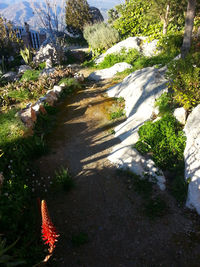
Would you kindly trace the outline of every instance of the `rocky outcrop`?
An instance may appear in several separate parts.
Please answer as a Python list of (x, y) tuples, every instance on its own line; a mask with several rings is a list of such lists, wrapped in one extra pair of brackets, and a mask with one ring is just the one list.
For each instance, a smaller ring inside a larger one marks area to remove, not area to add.
[(200, 214), (200, 115), (200, 105), (196, 106), (198, 107), (195, 107), (188, 117), (184, 130), (185, 133), (187, 138), (185, 152), (184, 150), (185, 166), (185, 178), (188, 183), (189, 183), (187, 200), (186, 205), (188, 207), (194, 209)]
[(148, 41), (148, 38), (146, 37), (130, 37), (118, 43), (106, 51), (107, 52), (101, 55), (96, 59), (95, 63), (98, 64), (102, 62), (106, 56), (106, 55), (114, 53), (118, 53), (123, 49), (127, 50), (128, 51), (130, 49), (135, 49), (145, 56), (152, 56), (156, 54), (157, 50), (157, 44), (158, 40)]
[(127, 63), (123, 62), (122, 63), (118, 63), (113, 66), (109, 68), (104, 69), (95, 71), (96, 72), (92, 72), (88, 77), (89, 80), (93, 80), (97, 81), (114, 77), (118, 72), (121, 72), (127, 69), (133, 68), (131, 67), (133, 66)]
[(6, 73), (2, 76), (2, 79), (4, 79), (10, 82), (14, 82), (17, 78), (17, 73), (12, 71), (10, 71)]
[(21, 65), (18, 69), (18, 75), (20, 75), (24, 73), (28, 70), (32, 70), (32, 68), (30, 66), (26, 65)]
[(50, 43), (46, 45), (42, 45), (38, 52), (37, 51), (35, 58), (34, 56), (33, 62), (37, 65), (38, 65), (43, 62), (47, 62), (47, 65), (50, 66), (62, 64), (61, 63), (64, 59), (65, 61), (65, 56), (64, 52), (62, 48), (52, 43)]
[(89, 12), (91, 16), (91, 21), (92, 23), (103, 22), (104, 20), (104, 19), (99, 9), (95, 7), (91, 7), (93, 6), (89, 7)]
[(183, 125), (185, 125), (186, 121), (186, 117), (187, 113), (185, 109), (183, 108), (185, 107), (182, 107), (175, 109), (173, 114), (176, 119)]
[(152, 160), (144, 158), (137, 150), (132, 147), (139, 139), (138, 131), (145, 121), (149, 120), (153, 114), (155, 101), (163, 92), (167, 91), (167, 82), (164, 76), (166, 69), (167, 68), (157, 69), (153, 67), (149, 67), (134, 72), (128, 76), (120, 83), (112, 87), (108, 91), (108, 95), (111, 97), (123, 97), (126, 103), (125, 107), (127, 118), (127, 120), (115, 128), (115, 136), (121, 139), (121, 143), (115, 146), (112, 152), (109, 156), (108, 159), (119, 167), (124, 169), (128, 168), (135, 173), (143, 177), (146, 174), (150, 175), (153, 180), (156, 180), (161, 190), (165, 190), (165, 178), (161, 170), (157, 168)]

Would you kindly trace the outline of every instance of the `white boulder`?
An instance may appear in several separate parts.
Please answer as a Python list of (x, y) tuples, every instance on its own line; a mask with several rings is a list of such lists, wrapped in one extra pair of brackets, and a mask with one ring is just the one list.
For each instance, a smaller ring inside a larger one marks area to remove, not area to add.
[(30, 66), (26, 65), (21, 65), (18, 70), (18, 74), (22, 74), (26, 72), (28, 70), (32, 70), (32, 68)]
[(175, 109), (173, 114), (176, 119), (183, 125), (185, 125), (186, 121), (186, 117), (187, 113), (185, 109), (183, 107)]
[(97, 81), (114, 77), (118, 72), (121, 72), (127, 69), (133, 68), (131, 67), (133, 66), (125, 62), (121, 62), (123, 63), (118, 63), (113, 66), (109, 68), (104, 69), (95, 71), (96, 72), (92, 72), (88, 77), (89, 80), (93, 80)]
[(195, 107), (188, 117), (184, 130), (185, 133), (187, 138), (185, 152), (184, 150), (185, 166), (185, 178), (187, 182), (188, 180), (189, 185), (188, 190), (188, 194), (187, 199), (186, 206), (192, 209), (196, 209), (199, 215), (200, 213), (200, 105), (196, 106), (198, 107)]
[(121, 139), (121, 143), (115, 146), (108, 158), (111, 162), (124, 169), (128, 168), (135, 173), (143, 177), (147, 172), (152, 178), (156, 179), (157, 183), (161, 190), (165, 190), (165, 178), (161, 170), (157, 168), (152, 160), (146, 160), (137, 150), (132, 148), (132, 147), (139, 139), (138, 131), (145, 121), (149, 120), (153, 114), (155, 101), (163, 92), (167, 91), (167, 81), (164, 77), (164, 74), (167, 68), (157, 69), (153, 67), (149, 67), (134, 72), (128, 76), (120, 83), (108, 89), (108, 95), (111, 97), (123, 97), (125, 100), (125, 107), (127, 118), (127, 120), (115, 128), (115, 136)]
[(158, 52), (157, 48), (158, 40), (156, 39), (152, 41), (148, 41), (148, 38), (146, 41), (145, 39), (142, 43), (142, 47), (141, 45), (142, 50), (143, 51), (141, 51), (144, 56), (150, 57), (155, 56)]

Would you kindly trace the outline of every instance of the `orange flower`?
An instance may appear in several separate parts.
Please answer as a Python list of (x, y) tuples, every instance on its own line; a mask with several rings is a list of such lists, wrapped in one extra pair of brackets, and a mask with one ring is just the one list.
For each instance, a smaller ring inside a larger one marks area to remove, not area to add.
[(57, 237), (59, 237), (59, 233), (58, 235), (56, 229), (51, 220), (49, 215), (47, 205), (45, 200), (42, 200), (41, 205), (42, 224), (42, 239), (46, 242), (44, 243), (49, 245), (49, 252), (52, 253), (55, 247), (55, 242), (57, 242)]

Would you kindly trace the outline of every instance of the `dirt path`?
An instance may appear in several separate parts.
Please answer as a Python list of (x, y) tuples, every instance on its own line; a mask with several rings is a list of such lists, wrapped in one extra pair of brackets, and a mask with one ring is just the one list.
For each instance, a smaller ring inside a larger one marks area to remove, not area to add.
[[(52, 176), (56, 168), (63, 166), (69, 168), (76, 182), (76, 187), (68, 193), (62, 192), (49, 196), (48, 203), (52, 219), (59, 231), (60, 236), (54, 257), (50, 262), (48, 266), (71, 267), (77, 266), (86, 267), (108, 267), (157, 266), (200, 266), (200, 235), (195, 216), (183, 209), (178, 207), (174, 200), (164, 192), (163, 196), (168, 200), (169, 209), (164, 216), (153, 221), (146, 217), (143, 212), (143, 200), (141, 196), (135, 193), (126, 176), (117, 172), (107, 159), (114, 145), (120, 141), (108, 132), (115, 125), (107, 119), (107, 109), (112, 105), (113, 101), (107, 98), (105, 94), (108, 83), (104, 82), (84, 89), (63, 103), (60, 107), (57, 126), (55, 130), (48, 140), (51, 148), (52, 153), (40, 159), (39, 166), (42, 177)], [(81, 240), (81, 235), (89, 239), (83, 244), (76, 247), (72, 241), (76, 236)]]

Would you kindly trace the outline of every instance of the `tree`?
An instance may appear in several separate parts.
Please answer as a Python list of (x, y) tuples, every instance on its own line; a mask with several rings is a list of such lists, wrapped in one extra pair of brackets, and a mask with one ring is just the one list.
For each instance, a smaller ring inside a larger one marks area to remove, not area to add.
[(66, 5), (66, 19), (67, 29), (71, 32), (82, 33), (85, 25), (90, 23), (91, 21), (91, 17), (89, 11), (89, 6), (87, 2), (87, 0), (67, 0)]
[(191, 46), (192, 33), (194, 22), (195, 13), (196, 5), (196, 0), (188, 0), (187, 12), (186, 15), (185, 24), (185, 28), (183, 42), (181, 49), (181, 57), (184, 58), (187, 54), (188, 53)]

